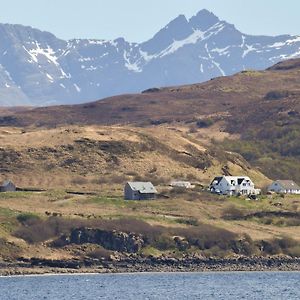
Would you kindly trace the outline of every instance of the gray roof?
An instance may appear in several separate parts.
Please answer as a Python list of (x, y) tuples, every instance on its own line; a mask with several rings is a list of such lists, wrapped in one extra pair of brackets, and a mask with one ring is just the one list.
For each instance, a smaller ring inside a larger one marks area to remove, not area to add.
[(144, 193), (157, 193), (157, 191), (151, 182), (129, 182), (127, 183), (133, 191), (138, 191), (143, 194)]
[(212, 180), (211, 185), (215, 182), (217, 183), (215, 184), (219, 184), (223, 177), (224, 176), (220, 176), (216, 177)]
[(4, 180), (6, 181), (2, 182), (1, 186), (0, 184), (1, 187), (5, 187), (9, 185), (9, 184), (13, 184), (12, 181), (8, 180)]
[(280, 184), (283, 189), (292, 190), (300, 190), (300, 188), (294, 181), (290, 180), (276, 180), (275, 182), (279, 184)]

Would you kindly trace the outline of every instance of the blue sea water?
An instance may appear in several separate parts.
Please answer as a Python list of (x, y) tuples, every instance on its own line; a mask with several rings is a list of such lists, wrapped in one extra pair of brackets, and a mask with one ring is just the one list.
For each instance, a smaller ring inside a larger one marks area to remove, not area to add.
[(0, 277), (0, 300), (31, 300), (36, 299), (41, 300), (45, 299), (64, 300), (74, 299), (78, 300), (101, 299), (129, 299), (127, 300), (168, 299), (245, 299), (250, 300), (255, 299), (282, 299), (287, 300), (300, 299), (300, 272), (218, 272), (214, 273), (146, 273), (124, 274), (82, 275), (29, 276), (13, 277)]

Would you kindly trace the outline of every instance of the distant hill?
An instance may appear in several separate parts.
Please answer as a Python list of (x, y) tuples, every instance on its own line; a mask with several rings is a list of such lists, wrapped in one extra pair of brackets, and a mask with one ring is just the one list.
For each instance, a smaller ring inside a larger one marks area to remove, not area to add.
[(113, 41), (84, 39), (66, 41), (56, 38), (53, 34), (24, 26), (4, 24), (0, 25), (0, 106), (72, 104), (94, 100), (114, 95), (128, 93), (135, 93), (153, 87), (188, 84), (205, 81), (215, 77), (233, 74), (242, 70), (251, 69), (262, 70), (281, 60), (298, 57), (300, 53), (300, 36), (283, 35), (274, 37), (264, 36), (253, 36), (242, 33), (231, 24), (221, 20), (212, 13), (202, 9), (198, 14), (188, 20), (182, 14), (173, 20), (149, 40), (141, 44), (127, 42), (122, 37)]
[(211, 124), (218, 124), (220, 130), (238, 138), (225, 140), (220, 144), (224, 149), (242, 154), (245, 159), (253, 165), (261, 168), (264, 174), (272, 178), (293, 179), (300, 181), (299, 169), (300, 165), (300, 83), (299, 79), (300, 69), (300, 59), (294, 59), (277, 64), (264, 71), (243, 71), (233, 76), (217, 78), (204, 83), (158, 89), (151, 89), (140, 94), (129, 94), (80, 105), (58, 106), (21, 110), (14, 112), (2, 113), (0, 120), (1, 126), (22, 126), (55, 127), (63, 125), (118, 125), (123, 126), (129, 124), (140, 127), (157, 126), (162, 125), (176, 127), (180, 126), (189, 127), (196, 139), (199, 127), (208, 127), (208, 137), (215, 137), (209, 133)]

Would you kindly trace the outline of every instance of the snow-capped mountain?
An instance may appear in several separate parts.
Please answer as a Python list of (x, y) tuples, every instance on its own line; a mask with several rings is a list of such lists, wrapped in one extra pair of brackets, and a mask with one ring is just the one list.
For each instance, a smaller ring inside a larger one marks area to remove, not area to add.
[(245, 69), (264, 69), (281, 60), (300, 56), (300, 36), (283, 35), (274, 37), (266, 36), (253, 36), (241, 33), (234, 26), (220, 19), (206, 10), (201, 10), (198, 14), (188, 20), (185, 16), (180, 15), (157, 33), (152, 39), (140, 44), (128, 42), (121, 38), (112, 41), (83, 39), (66, 41), (56, 38), (53, 34), (28, 27), (17, 25), (0, 24), (0, 105), (43, 105), (76, 103), (94, 100), (113, 95), (124, 93), (139, 92), (147, 88), (201, 82), (217, 76), (229, 75)]

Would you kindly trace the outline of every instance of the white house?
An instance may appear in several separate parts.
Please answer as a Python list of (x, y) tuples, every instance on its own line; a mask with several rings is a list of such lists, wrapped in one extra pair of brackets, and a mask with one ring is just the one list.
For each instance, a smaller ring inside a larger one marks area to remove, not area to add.
[(211, 183), (210, 186), (210, 190), (212, 193), (216, 193), (226, 195), (256, 195), (260, 193), (260, 189), (255, 189), (254, 184), (249, 177), (245, 176), (221, 176), (219, 177), (215, 177)]
[(300, 194), (300, 188), (294, 181), (290, 180), (276, 180), (268, 187), (268, 191), (270, 191), (278, 193), (293, 194)]
[(156, 197), (157, 191), (156, 189), (151, 182), (127, 182), (124, 188), (124, 199), (127, 200), (146, 200), (155, 199)]
[(170, 184), (171, 187), (186, 188), (186, 189), (191, 188), (192, 188), (195, 186), (190, 183), (192, 182), (186, 181), (172, 181)]

